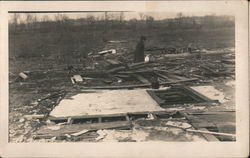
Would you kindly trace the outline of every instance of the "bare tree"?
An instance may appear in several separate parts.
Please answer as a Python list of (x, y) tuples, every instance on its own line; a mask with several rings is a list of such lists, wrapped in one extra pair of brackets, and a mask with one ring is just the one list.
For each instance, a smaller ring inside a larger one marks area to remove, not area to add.
[(41, 21), (45, 23), (49, 22), (49, 16), (48, 15), (44, 15), (41, 20)]
[(20, 14), (14, 13), (13, 18), (13, 24), (16, 26), (18, 23), (19, 17), (20, 19)]
[(137, 24), (138, 22), (136, 18), (134, 18), (130, 20), (130, 22), (131, 26), (134, 31), (137, 29)]
[(177, 14), (177, 21), (179, 26), (181, 26), (183, 22), (183, 14), (181, 12)]
[(146, 16), (146, 23), (148, 27), (152, 27), (154, 22), (154, 18), (151, 16)]
[(37, 19), (36, 15), (28, 14), (26, 16), (26, 23), (28, 28), (31, 29), (34, 25), (35, 27), (36, 21), (37, 23)]
[(104, 15), (104, 19), (106, 23), (109, 21), (109, 17), (108, 12), (105, 12)]
[(55, 18), (54, 18), (57, 23), (59, 24), (63, 24), (67, 23), (69, 19), (67, 15), (58, 13), (59, 14), (55, 15)]
[(12, 22), (14, 31), (17, 31), (18, 29), (18, 23), (20, 19), (20, 14), (15, 13), (13, 16)]
[(123, 23), (125, 16), (124, 17), (124, 12), (121, 12), (119, 17), (120, 23)]
[(94, 16), (92, 15), (87, 15), (87, 18), (86, 18), (88, 25), (93, 26), (96, 20)]
[(27, 14), (26, 17), (26, 23), (28, 24), (32, 23), (32, 18), (33, 18), (31, 14)]
[(142, 21), (144, 21), (146, 16), (145, 15), (144, 13), (139, 13), (140, 19)]
[(58, 13), (59, 14), (55, 15), (54, 19), (56, 24), (56, 26), (55, 24), (56, 29), (63, 29), (64, 31), (68, 31), (68, 26), (70, 22), (68, 16), (67, 15)]

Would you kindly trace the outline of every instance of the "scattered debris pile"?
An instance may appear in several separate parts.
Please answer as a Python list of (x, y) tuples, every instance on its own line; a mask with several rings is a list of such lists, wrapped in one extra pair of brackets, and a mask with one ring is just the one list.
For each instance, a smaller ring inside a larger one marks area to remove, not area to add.
[[(229, 82), (235, 79), (235, 60), (234, 51), (229, 49), (218, 50), (192, 49), (166, 48), (148, 48), (146, 51), (147, 62), (133, 63), (133, 55), (128, 48), (123, 47), (128, 41), (109, 41), (102, 51), (92, 52), (80, 64), (76, 64), (59, 66), (55, 65), (50, 68), (35, 70), (15, 72), (9, 74), (10, 81), (9, 87), (11, 92), (10, 103), (21, 107), (12, 106), (10, 109), (10, 141), (15, 142), (31, 141), (48, 142), (75, 141), (119, 141), (123, 142), (148, 141), (216, 141), (235, 140), (235, 119), (231, 119), (235, 114), (235, 110), (217, 110), (211, 111), (207, 105), (223, 106), (228, 103), (214, 98), (208, 98), (201, 94), (196, 92), (191, 86), (215, 84), (221, 86), (221, 83)], [(48, 115), (68, 93), (80, 94), (83, 90), (92, 89), (104, 89), (109, 90), (128, 89), (147, 88), (147, 92), (156, 101), (161, 108), (166, 108), (162, 111), (129, 112), (115, 115), (85, 116), (61, 118), (54, 118)], [(194, 111), (187, 111), (185, 104), (199, 105), (191, 110)], [(22, 98), (28, 98), (20, 104), (16, 102)], [(219, 117), (221, 115), (230, 118), (225, 120)], [(183, 108), (176, 110), (169, 110), (177, 107)], [(230, 85), (230, 89), (235, 87)]]
[[(206, 141), (235, 140), (235, 128), (233, 125), (233, 120), (227, 120), (232, 121), (224, 126), (221, 126), (221, 120), (212, 118), (214, 115), (226, 113), (231, 113), (234, 111), (214, 112), (207, 112), (185, 113), (177, 111), (156, 111), (154, 112), (149, 112), (131, 113), (116, 115), (107, 115), (88, 117), (81, 117), (69, 118), (66, 120), (59, 120), (51, 118), (52, 123), (39, 129), (33, 137), (35, 139), (42, 139), (55, 142), (60, 140), (75, 141), (92, 141), (96, 142), (103, 141), (108, 141), (110, 138), (114, 141), (122, 141), (129, 142), (157, 140), (172, 139), (174, 137), (167, 135), (162, 134), (170, 133), (174, 131), (175, 138), (180, 137), (174, 141), (195, 141), (192, 139), (198, 139)], [(119, 131), (119, 135), (118, 139), (115, 135), (109, 135), (115, 131)], [(203, 116), (208, 117), (204, 120), (195, 116)], [(138, 134), (134, 134), (138, 131), (142, 131), (145, 135)], [(160, 129), (161, 134), (157, 133)], [(188, 131), (188, 135), (184, 133)], [(178, 132), (175, 132), (177, 127)], [(212, 120), (212, 122), (208, 122)], [(226, 132), (230, 131), (230, 133)]]

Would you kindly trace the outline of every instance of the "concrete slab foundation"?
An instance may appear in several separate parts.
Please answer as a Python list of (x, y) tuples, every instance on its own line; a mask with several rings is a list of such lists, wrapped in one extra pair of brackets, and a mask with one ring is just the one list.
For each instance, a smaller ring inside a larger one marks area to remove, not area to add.
[(72, 116), (93, 115), (103, 115), (121, 113), (133, 112), (150, 111), (160, 111), (164, 109), (159, 106), (151, 96), (147, 93), (145, 89), (138, 89), (136, 90), (103, 90), (83, 92), (78, 94), (67, 94), (65, 98), (61, 100), (58, 106), (55, 107), (50, 114), (50, 116), (57, 117), (68, 117)]

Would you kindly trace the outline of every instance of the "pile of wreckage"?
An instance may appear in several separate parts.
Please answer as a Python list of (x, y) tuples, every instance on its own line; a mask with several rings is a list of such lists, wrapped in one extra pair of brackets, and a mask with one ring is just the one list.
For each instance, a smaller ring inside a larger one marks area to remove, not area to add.
[[(169, 86), (173, 84), (180, 83), (197, 81), (209, 77), (223, 77), (230, 76), (234, 77), (235, 71), (235, 66), (234, 55), (229, 53), (230, 50), (207, 51), (206, 53), (202, 53), (203, 59), (201, 59), (201, 53), (191, 53), (173, 54), (157, 53), (150, 49), (146, 53), (145, 62), (133, 63), (133, 54), (117, 53), (117, 51), (113, 49), (105, 51), (101, 51), (96, 54), (90, 54), (92, 59), (92, 67), (89, 66), (80, 70), (81, 71), (74, 70), (73, 65), (69, 70), (74, 75), (70, 78), (73, 84), (80, 84), (85, 89), (91, 88), (92, 89), (120, 89), (124, 88), (126, 89), (135, 88), (152, 87), (152, 83), (159, 82), (159, 86)], [(206, 56), (216, 56), (214, 61), (210, 59), (206, 60)], [(218, 55), (223, 56), (223, 60), (218, 59)]]
[[(175, 137), (179, 135), (184, 135), (183, 131), (188, 133), (195, 134), (201, 139), (208, 141), (212, 141), (235, 140), (235, 119), (229, 119), (236, 112), (233, 110), (212, 111), (192, 110), (176, 110), (175, 107), (202, 106), (212, 106), (221, 104), (220, 100), (212, 99), (198, 92), (193, 86), (198, 84), (207, 83), (207, 78), (216, 77), (230, 77), (234, 78), (235, 69), (234, 53), (229, 53), (229, 50), (217, 51), (207, 51), (200, 56), (200, 53), (182, 53), (178, 54), (155, 52), (155, 49), (147, 49), (146, 53), (145, 62), (137, 63), (133, 63), (132, 54), (119, 53), (114, 49), (89, 54), (90, 64), (83, 68), (78, 68), (74, 65), (68, 67), (68, 79), (76, 90), (74, 91), (66, 89), (57, 93), (49, 95), (38, 101), (41, 103), (45, 100), (53, 99), (53, 105), (50, 109), (49, 113), (40, 115), (31, 115), (32, 118), (43, 120), (46, 124), (40, 127), (33, 135), (33, 139), (47, 139), (53, 141), (58, 141), (62, 140), (71, 141), (100, 141), (109, 135), (110, 130), (114, 130), (120, 133), (119, 137), (127, 131), (132, 132), (124, 138), (119, 141), (146, 141), (149, 137), (141, 139), (132, 136), (135, 130), (151, 127), (167, 130), (174, 128), (182, 130)], [(18, 75), (24, 80), (27, 80), (28, 75), (23, 72)], [(179, 141), (195, 141), (187, 138)], [(208, 59), (212, 56), (215, 56), (215, 60)], [(221, 115), (226, 117), (214, 119)]]

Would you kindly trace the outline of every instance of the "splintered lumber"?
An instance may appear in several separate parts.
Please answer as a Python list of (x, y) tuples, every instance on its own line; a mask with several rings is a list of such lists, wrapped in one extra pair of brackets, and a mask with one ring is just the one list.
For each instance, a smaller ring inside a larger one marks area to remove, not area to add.
[(19, 72), (19, 76), (23, 79), (24, 79), (24, 80), (28, 78), (28, 77), (25, 73), (21, 72), (20, 74)]
[(219, 115), (230, 112), (235, 112), (235, 110), (227, 110), (223, 111), (210, 111), (196, 112), (188, 112), (188, 114), (193, 115)]
[(131, 76), (130, 75), (120, 74), (117, 74), (113, 75), (114, 77), (125, 78), (130, 78)]
[(112, 50), (107, 50), (99, 52), (98, 53), (99, 55), (103, 55), (109, 53), (116, 54), (116, 50), (114, 49), (110, 49)]
[(229, 59), (227, 60), (222, 60), (223, 63), (230, 64), (235, 64), (235, 60), (231, 59), (232, 60)]
[(74, 75), (73, 78), (75, 81), (76, 82), (82, 82), (83, 80), (81, 76), (82, 75)]
[(85, 130), (93, 130), (110, 129), (130, 129), (131, 127), (131, 122), (129, 121), (118, 121), (114, 122), (97, 123), (83, 124), (78, 124), (62, 125), (61, 124), (60, 129), (56, 130), (51, 130), (53, 129), (48, 128), (48, 126), (44, 126), (39, 129), (36, 133), (37, 136), (42, 135), (49, 135), (60, 136), (60, 135), (76, 133)]
[[(204, 134), (203, 132), (202, 136), (203, 134), (203, 138), (204, 136), (206, 140), (209, 141), (218, 141), (220, 140), (213, 135), (209, 134)], [(200, 130), (204, 131), (209, 132), (206, 128), (201, 128)]]
[(141, 73), (149, 73), (153, 71), (151, 70), (130, 70), (132, 71), (127, 71), (117, 72), (120, 74), (128, 74)]
[(217, 135), (222, 136), (226, 136), (235, 138), (237, 136), (234, 134), (226, 133), (214, 132), (208, 131), (200, 130), (186, 129), (186, 131), (195, 133), (208, 134)]
[(196, 129), (201, 128), (206, 128), (211, 127), (215, 128), (216, 126), (216, 125), (210, 122), (204, 121), (205, 122), (201, 121), (203, 122), (193, 122), (191, 123), (193, 127), (198, 128)]
[(152, 47), (154, 48), (149, 48), (145, 50), (148, 51), (153, 51), (162, 50), (166, 50), (166, 48), (162, 48)]
[(188, 114), (181, 111), (180, 110), (181, 115), (183, 115), (186, 119), (190, 120), (189, 121), (196, 130), (190, 129), (185, 130), (187, 131), (197, 133), (199, 133), (203, 135), (208, 141), (218, 141), (218, 139), (214, 136), (213, 135), (225, 136), (234, 138), (237, 137), (233, 134), (229, 133), (213, 132), (208, 131), (206, 128), (211, 127), (216, 127), (216, 125), (212, 123), (208, 122), (204, 120), (202, 120), (195, 116), (189, 115)]
[(208, 67), (203, 65), (201, 65), (202, 68), (212, 73), (216, 74), (218, 72), (216, 72)]
[(129, 41), (121, 40), (119, 41), (107, 41), (110, 43), (125, 43)]
[(156, 72), (153, 73), (160, 77), (166, 79), (170, 79), (168, 77), (160, 73)]
[(106, 60), (109, 64), (114, 65), (119, 65), (120, 63), (120, 62), (112, 59), (108, 59)]
[(107, 71), (110, 73), (112, 73), (124, 70), (127, 68), (124, 66), (120, 66), (109, 70)]
[(81, 131), (76, 133), (70, 134), (73, 136), (78, 136), (83, 134), (89, 132), (89, 130), (83, 130)]
[(142, 76), (138, 74), (132, 74), (132, 76), (133, 76), (143, 83), (146, 84), (150, 84), (150, 83), (147, 79)]
[(128, 66), (129, 68), (133, 68), (144, 65), (148, 64), (150, 62), (140, 62), (136, 63), (130, 64)]
[[(94, 118), (98, 118), (102, 117), (100, 118), (111, 117), (124, 117), (128, 114), (124, 113), (116, 113), (118, 114), (114, 114), (98, 115), (91, 115), (75, 116), (71, 116), (70, 118), (74, 120), (75, 119), (89, 119)], [(70, 117), (55, 117), (49, 116), (48, 119), (52, 121), (65, 120), (66, 120)]]
[[(92, 87), (81, 87), (81, 89), (125, 89), (140, 88), (151, 87), (151, 83), (149, 84), (141, 84), (129, 85), (113, 86), (108, 86)], [(164, 82), (160, 83), (160, 85), (167, 86), (178, 83), (187, 82), (199, 80), (196, 78), (192, 78), (190, 79), (180, 80), (169, 82)]]

